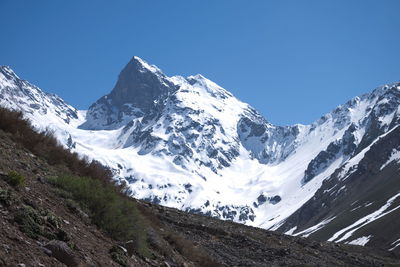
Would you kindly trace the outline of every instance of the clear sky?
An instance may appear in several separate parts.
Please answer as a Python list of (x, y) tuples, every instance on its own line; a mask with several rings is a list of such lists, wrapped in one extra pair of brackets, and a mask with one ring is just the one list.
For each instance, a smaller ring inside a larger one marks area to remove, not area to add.
[(261, 1), (209, 0), (145, 0), (141, 1), (59, 0), (0, 0), (1, 21), (0, 42), (0, 65), (10, 65), (18, 74), (48, 92), (56, 93), (77, 108), (84, 109), (113, 88), (119, 72), (132, 56), (136, 55), (159, 67), (168, 75), (181, 75), (186, 76), (199, 73), (221, 85), (243, 101), (249, 103), (263, 114), (270, 122), (281, 125), (297, 123), (310, 123), (352, 97), (368, 92), (382, 84), (400, 81), (400, 1), (396, 0), (292, 0)]

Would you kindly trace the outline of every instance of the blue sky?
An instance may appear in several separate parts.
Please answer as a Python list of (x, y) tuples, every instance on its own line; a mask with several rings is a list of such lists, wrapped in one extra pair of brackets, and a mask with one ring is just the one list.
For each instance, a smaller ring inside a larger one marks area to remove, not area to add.
[(400, 1), (394, 0), (314, 0), (239, 1), (231, 0), (169, 0), (117, 1), (0, 0), (1, 20), (0, 65), (9, 65), (23, 78), (28, 80), (46, 91), (58, 94), (68, 102), (78, 108), (85, 109), (101, 96), (112, 90), (119, 72), (132, 56), (136, 55), (159, 67), (168, 75), (190, 75), (200, 73), (229, 90), (240, 99), (250, 104), (262, 113), (270, 122), (281, 125), (297, 123), (310, 123), (352, 97), (368, 92), (382, 84), (400, 81)]

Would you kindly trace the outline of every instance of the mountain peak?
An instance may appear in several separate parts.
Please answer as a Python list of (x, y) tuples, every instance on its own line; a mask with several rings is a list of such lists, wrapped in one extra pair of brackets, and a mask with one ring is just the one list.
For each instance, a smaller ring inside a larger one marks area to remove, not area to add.
[(162, 73), (162, 72), (157, 66), (149, 64), (144, 60), (137, 56), (133, 56), (128, 65), (131, 65), (135, 67), (140, 71), (150, 71), (156, 73)]
[(166, 76), (162, 73), (160, 69), (153, 65), (148, 64), (147, 62), (136, 56), (134, 56), (120, 73), (118, 80), (114, 88), (108, 98), (111, 98), (113, 105), (120, 106), (126, 104), (133, 104), (138, 108), (146, 110), (161, 95), (164, 95), (172, 85), (168, 80)]
[(170, 93), (176, 89), (176, 85), (172, 83), (168, 77), (157, 67), (148, 63), (135, 55), (127, 64), (120, 73), (116, 84), (110, 94), (104, 96), (95, 102), (89, 109), (87, 113), (87, 121), (80, 127), (87, 129), (97, 129), (102, 128), (113, 129), (119, 127), (132, 118), (156, 112)]

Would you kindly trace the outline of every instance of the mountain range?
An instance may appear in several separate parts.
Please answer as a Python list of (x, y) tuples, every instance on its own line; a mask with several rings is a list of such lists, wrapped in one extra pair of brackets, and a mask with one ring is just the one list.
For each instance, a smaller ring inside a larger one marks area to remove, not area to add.
[(400, 228), (397, 223), (400, 213), (400, 127), (400, 83), (389, 84), (377, 88), (371, 92), (354, 98), (309, 125), (276, 126), (270, 123), (255, 109), (237, 99), (228, 91), (201, 75), (168, 77), (158, 68), (134, 56), (121, 72), (115, 86), (109, 94), (100, 98), (85, 111), (76, 109), (54, 94), (45, 93), (41, 89), (22, 79), (8, 66), (0, 66), (0, 105), (23, 113), (38, 131), (51, 131), (61, 144), (82, 156), (98, 161), (111, 169), (116, 180), (129, 186), (129, 193), (132, 197), (193, 213), (201, 214), (289, 234), (323, 240), (376, 247), (392, 251), (400, 251)]

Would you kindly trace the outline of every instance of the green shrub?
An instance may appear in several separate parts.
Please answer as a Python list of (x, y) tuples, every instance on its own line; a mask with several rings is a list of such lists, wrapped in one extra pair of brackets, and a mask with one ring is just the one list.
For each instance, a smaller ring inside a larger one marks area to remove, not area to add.
[(20, 228), (21, 231), (31, 238), (36, 239), (44, 234), (43, 223), (44, 223), (38, 212), (32, 208), (28, 206), (24, 206), (22, 209), (18, 210), (14, 217), (14, 221), (19, 224)]
[(70, 241), (70, 237), (68, 233), (64, 230), (60, 228), (55, 234), (54, 236), (56, 237), (55, 239), (66, 242)]
[(117, 263), (124, 267), (128, 266), (128, 256), (127, 254), (121, 247), (117, 246), (114, 245), (110, 250), (109, 252), (112, 259)]
[(104, 182), (87, 177), (69, 176), (62, 176), (50, 179), (51, 183), (71, 193), (73, 197), (84, 209), (89, 211), (92, 222), (110, 234), (115, 239), (121, 241), (134, 240), (137, 246), (136, 251), (143, 256), (148, 256), (149, 252), (147, 246), (147, 234), (142, 217), (133, 200), (119, 192), (118, 188), (109, 183)]
[(25, 177), (18, 173), (14, 171), (10, 171), (12, 172), (9, 172), (5, 179), (6, 179), (6, 182), (15, 187), (22, 186), (24, 183), (25, 185)]
[(14, 216), (14, 221), (19, 225), (19, 229), (23, 232), (29, 237), (37, 240), (40, 236), (49, 239), (55, 239), (67, 242), (70, 240), (69, 235), (61, 228), (62, 224), (62, 219), (50, 211), (45, 209), (36, 209), (30, 206), (23, 205), (22, 207), (18, 209)]
[(0, 202), (5, 204), (6, 206), (10, 206), (16, 202), (17, 200), (15, 196), (15, 195), (12, 194), (11, 190), (5, 190), (0, 188)]
[(46, 223), (51, 227), (55, 229), (57, 229), (61, 228), (62, 224), (62, 219), (50, 211), (48, 210), (42, 210), (41, 209), (40, 214)]

